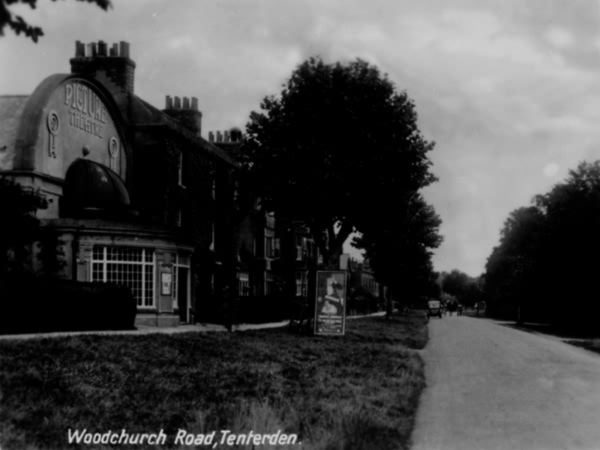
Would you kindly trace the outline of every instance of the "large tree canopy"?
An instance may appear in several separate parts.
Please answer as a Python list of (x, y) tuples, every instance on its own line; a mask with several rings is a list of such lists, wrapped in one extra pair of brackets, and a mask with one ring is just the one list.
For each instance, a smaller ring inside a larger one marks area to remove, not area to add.
[(405, 92), (397, 92), (392, 82), (375, 67), (359, 59), (349, 63), (326, 64), (321, 59), (311, 58), (296, 69), (279, 96), (269, 96), (261, 103), (261, 113), (253, 112), (247, 127), (246, 163), (256, 183), (254, 187), (264, 198), (266, 206), (282, 217), (305, 221), (314, 233), (321, 253), (331, 266), (335, 264), (344, 243), (353, 231), (369, 232), (380, 217), (391, 217), (395, 214), (404, 214), (409, 198), (436, 179), (429, 171), (431, 164), (426, 155), (435, 145), (426, 141), (418, 130), (415, 106)]
[[(7, 25), (10, 28), (18, 35), (21, 33), (30, 38), (37, 43), (39, 37), (43, 36), (44, 34), (41, 28), (30, 24), (24, 20), (22, 16), (15, 15), (10, 11), (10, 6), (17, 4), (24, 4), (28, 5), (33, 9), (35, 9), (37, 5), (37, 0), (0, 0), (0, 36), (4, 36), (4, 30)], [(76, 1), (92, 3), (105, 10), (112, 6), (112, 5), (110, 0), (78, 0)]]

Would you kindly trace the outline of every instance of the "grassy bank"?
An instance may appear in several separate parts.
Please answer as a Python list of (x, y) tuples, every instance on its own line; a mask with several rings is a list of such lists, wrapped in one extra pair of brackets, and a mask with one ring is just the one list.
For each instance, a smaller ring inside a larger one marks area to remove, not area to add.
[(169, 438), (164, 445), (134, 448), (194, 448), (173, 444), (179, 429), (195, 434), (226, 430), (236, 433), (277, 433), (297, 434), (300, 445), (260, 446), (255, 448), (352, 449), (407, 449), (420, 393), (424, 386), (422, 360), (412, 349), (424, 347), (427, 337), (423, 318), (372, 318), (348, 321), (344, 338), (298, 336), (283, 330), (267, 330), (229, 334), (225, 333), (128, 336), (85, 336), (0, 342), (0, 448), (9, 450), (21, 448), (99, 448), (103, 445), (67, 445), (68, 429), (101, 433), (125, 430), (129, 433), (157, 433), (162, 429)]

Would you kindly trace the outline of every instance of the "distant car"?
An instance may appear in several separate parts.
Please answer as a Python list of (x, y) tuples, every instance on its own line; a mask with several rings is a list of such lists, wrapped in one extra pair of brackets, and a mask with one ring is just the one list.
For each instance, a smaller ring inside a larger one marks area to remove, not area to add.
[(431, 300), (429, 301), (428, 302), (428, 309), (427, 314), (428, 318), (432, 317), (433, 316), (437, 316), (442, 319), (442, 305), (440, 301), (436, 300)]

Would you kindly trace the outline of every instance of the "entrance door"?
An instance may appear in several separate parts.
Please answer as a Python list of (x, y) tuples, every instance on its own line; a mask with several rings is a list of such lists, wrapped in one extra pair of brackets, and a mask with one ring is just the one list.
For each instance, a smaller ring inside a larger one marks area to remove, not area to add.
[(188, 281), (189, 269), (185, 267), (177, 267), (177, 297), (179, 314), (181, 323), (182, 322), (188, 323), (188, 307), (189, 309), (188, 300)]

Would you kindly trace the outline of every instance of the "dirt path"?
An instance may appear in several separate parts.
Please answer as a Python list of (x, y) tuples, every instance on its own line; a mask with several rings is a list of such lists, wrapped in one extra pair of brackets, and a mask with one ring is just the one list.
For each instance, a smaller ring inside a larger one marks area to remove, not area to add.
[(600, 356), (555, 340), (513, 329), (485, 319), (453, 316), (430, 320), (430, 341), (423, 354), (426, 365), (427, 388), (423, 395), (413, 439), (413, 450), (555, 450), (600, 450)]

